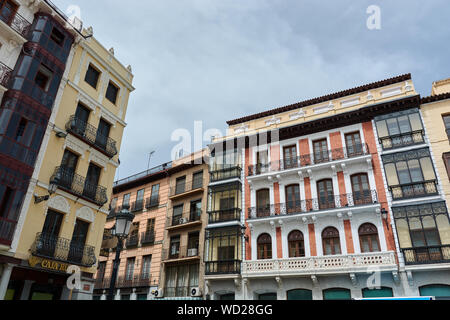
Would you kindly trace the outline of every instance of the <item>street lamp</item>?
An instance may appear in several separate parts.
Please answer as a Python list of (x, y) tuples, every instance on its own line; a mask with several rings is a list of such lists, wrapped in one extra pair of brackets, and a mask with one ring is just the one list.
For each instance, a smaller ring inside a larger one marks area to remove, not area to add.
[(44, 201), (48, 201), (49, 200), (51, 195), (53, 195), (56, 191), (58, 187), (58, 179), (53, 179), (55, 180), (50, 181), (49, 188), (48, 186), (48, 191), (49, 195), (43, 196), (34, 195), (35, 200), (35, 204), (38, 204)]
[(387, 228), (389, 231), (388, 216), (388, 211), (384, 208), (382, 208), (381, 213), (383, 219), (386, 223)]
[(115, 259), (113, 263), (113, 270), (110, 285), (109, 292), (107, 300), (114, 300), (115, 285), (117, 277), (118, 269), (120, 262), (120, 254), (123, 247), (123, 240), (128, 237), (128, 236), (134, 216), (129, 210), (130, 206), (128, 205), (123, 205), (121, 211), (115, 215), (116, 222), (111, 235), (118, 237), (118, 240)]

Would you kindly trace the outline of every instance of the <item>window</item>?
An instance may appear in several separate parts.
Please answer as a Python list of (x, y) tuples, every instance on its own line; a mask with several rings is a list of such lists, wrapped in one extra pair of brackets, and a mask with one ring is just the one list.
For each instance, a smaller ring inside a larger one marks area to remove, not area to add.
[(337, 229), (333, 227), (328, 227), (322, 232), (323, 252), (324, 255), (337, 255), (341, 254), (340, 240), (339, 233)]
[(288, 236), (289, 257), (291, 258), (296, 257), (303, 257), (305, 256), (305, 252), (304, 243), (303, 233), (297, 230), (293, 230)]
[(61, 163), (61, 167), (60, 171), (61, 175), (58, 184), (70, 190), (72, 189), (72, 184), (75, 174), (79, 157), (75, 154), (69, 150), (65, 150)]
[(171, 259), (175, 259), (179, 257), (180, 243), (180, 236), (175, 236), (170, 238), (170, 247), (169, 258)]
[(70, 129), (80, 136), (85, 137), (85, 134), (89, 117), (90, 113), (90, 110), (81, 104), (79, 103), (76, 110), (74, 119), (71, 121), (71, 125)]
[(135, 204), (133, 209), (136, 211), (142, 210), (143, 208), (144, 195), (145, 189), (141, 189), (137, 191)]
[(388, 183), (392, 193), (394, 200), (408, 198), (432, 195), (437, 193), (436, 177), (429, 150), (427, 147), (423, 149), (415, 150), (382, 156)]
[(97, 195), (100, 176), (101, 172), (101, 168), (97, 166), (90, 162), (85, 182), (84, 188), (83, 195), (91, 199), (96, 199)]
[(2, 186), (1, 188), (3, 192), (3, 194), (1, 198), (0, 207), (0, 217), (5, 217), (5, 219), (8, 215), (8, 213), (14, 197), (14, 190), (9, 187), (6, 187)]
[(152, 255), (147, 255), (143, 257), (142, 264), (141, 275), (141, 279), (150, 279), (150, 275), (151, 265)]
[(267, 259), (272, 259), (272, 245), (271, 236), (268, 234), (263, 234), (258, 237), (257, 242), (257, 250), (258, 260)]
[(270, 216), (270, 193), (269, 189), (261, 189), (263, 190), (259, 190), (256, 192), (257, 208), (257, 216), (259, 217), (263, 217)]
[(53, 74), (53, 73), (50, 69), (45, 66), (41, 64), (37, 72), (35, 79), (35, 84), (45, 91), (48, 91)]
[(203, 187), (203, 171), (201, 171), (193, 174), (193, 178), (192, 189), (198, 189)]
[(50, 37), (54, 42), (60, 46), (62, 46), (64, 42), (65, 38), (64, 34), (57, 29), (58, 28), (53, 27)]
[(64, 215), (58, 212), (52, 210), (48, 210), (42, 231), (42, 246), (37, 248), (39, 254), (49, 257), (53, 257), (55, 253), (57, 246), (57, 239), (58, 239)]
[(185, 192), (186, 178), (187, 177), (183, 176), (176, 179), (176, 187), (175, 194), (180, 194)]
[(443, 119), (447, 135), (450, 141), (450, 115), (445, 115), (444, 117), (443, 115)]
[(449, 181), (450, 179), (450, 152), (448, 152), (443, 154), (443, 161), (445, 165), (448, 177), (449, 177)]
[(123, 197), (122, 207), (127, 206), (129, 206), (129, 203), (131, 194), (129, 192), (127, 195), (126, 193)]
[(89, 84), (95, 89), (97, 88), (98, 80), (99, 80), (100, 72), (91, 65), (89, 65), (85, 77), (85, 81)]
[(321, 139), (323, 140), (314, 141), (313, 144), (314, 155), (315, 163), (318, 163), (325, 162), (329, 161), (328, 147), (327, 143), (327, 139)]
[(346, 143), (347, 153), (349, 157), (355, 156), (363, 154), (363, 150), (362, 145), (360, 134), (359, 132), (353, 132), (355, 133), (350, 133), (345, 135), (345, 139)]
[(198, 201), (192, 201), (190, 204), (190, 221), (196, 221), (200, 220), (202, 211), (202, 201), (200, 200), (196, 200)]
[(111, 82), (109, 82), (107, 90), (106, 95), (105, 95), (108, 100), (114, 104), (116, 104), (119, 88)]
[(352, 189), (353, 193), (353, 200), (355, 205), (368, 204), (372, 202), (371, 192), (370, 189), (369, 185), (368, 176), (365, 172), (360, 174), (356, 174), (351, 176)]
[(76, 219), (75, 226), (73, 233), (72, 238), (70, 245), (68, 260), (74, 262), (81, 263), (83, 258), (84, 248), (86, 241), (89, 229), (90, 223), (83, 221), (79, 219)]
[(445, 202), (436, 202), (426, 204), (392, 208), (397, 229), (400, 246), (403, 252), (406, 264), (427, 263), (446, 261), (450, 261), (450, 236), (450, 225)]
[(109, 123), (102, 119), (100, 119), (99, 126), (97, 131), (96, 140), (95, 144), (102, 148), (106, 150), (107, 145), (110, 132), (111, 128), (111, 126)]
[(182, 220), (183, 208), (183, 204), (176, 206), (173, 207), (173, 217), (172, 224), (173, 226), (178, 225), (182, 223), (181, 218)]
[(152, 219), (148, 219), (147, 221), (147, 225), (146, 230), (149, 231), (154, 231), (155, 225), (155, 220), (154, 218)]
[(256, 174), (259, 174), (267, 172), (269, 170), (268, 165), (269, 165), (268, 156), (268, 151), (266, 150), (258, 152), (257, 151), (256, 157), (257, 157), (256, 161), (257, 165), (256, 166)]
[(199, 243), (199, 233), (197, 232), (193, 232), (195, 233), (190, 233), (188, 236), (188, 256), (196, 256), (198, 255)]
[(287, 169), (294, 168), (298, 167), (297, 154), (297, 149), (295, 145), (293, 146), (284, 147), (283, 151), (284, 161), (284, 169)]
[(26, 119), (22, 118), (21, 119), (17, 128), (15, 138), (16, 141), (21, 142), (22, 138), (24, 135), (25, 130), (28, 122)]
[(383, 149), (390, 149), (407, 146), (413, 144), (424, 143), (423, 128), (418, 110), (408, 110), (375, 118), (377, 130)]
[(9, 24), (12, 20), (14, 16), (17, 11), (18, 6), (11, 1), (7, 0), (1, 0), (0, 3), (0, 19), (6, 23), (7, 24)]
[(295, 185), (290, 185), (285, 188), (286, 203), (286, 207), (287, 213), (298, 213), (302, 211), (301, 205), (300, 194), (300, 188), (298, 184), (293, 184)]
[(146, 207), (149, 208), (155, 207), (159, 205), (159, 191), (160, 185), (158, 184), (152, 186), (151, 196), (150, 197), (147, 201)]
[(272, 300), (277, 300), (277, 293), (265, 293), (263, 294), (259, 294), (258, 296), (258, 300), (269, 300), (274, 301)]
[(373, 224), (368, 223), (361, 225), (358, 232), (359, 234), (360, 244), (361, 248), (361, 252), (365, 253), (368, 252), (378, 252), (380, 251), (380, 247), (378, 234), (377, 229)]
[(319, 199), (319, 208), (322, 210), (326, 209), (335, 208), (335, 204), (333, 187), (333, 183), (331, 179), (326, 179), (317, 182), (317, 190)]
[(134, 270), (135, 260), (134, 256), (133, 258), (128, 258), (127, 260), (126, 269), (125, 278), (128, 282), (129, 281), (133, 280)]

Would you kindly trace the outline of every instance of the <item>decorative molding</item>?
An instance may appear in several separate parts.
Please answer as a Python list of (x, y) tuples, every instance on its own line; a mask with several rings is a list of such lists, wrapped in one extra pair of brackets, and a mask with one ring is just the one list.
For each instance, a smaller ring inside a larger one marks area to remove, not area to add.
[(393, 281), (397, 284), (401, 283), (400, 282), (400, 278), (398, 272), (399, 271), (392, 271), (392, 273)]
[(350, 273), (350, 279), (353, 285), (353, 286), (357, 287), (358, 283), (358, 281), (355, 273)]
[(409, 285), (412, 287), (414, 283), (412, 272), (413, 271), (406, 271), (406, 273)]
[(85, 156), (85, 152), (90, 148), (88, 145), (77, 138), (69, 134), (66, 138), (65, 140), (64, 149), (68, 148), (77, 153), (81, 156), (83, 160)]
[(341, 104), (342, 107), (344, 108), (354, 106), (360, 104), (360, 97), (356, 97), (358, 98), (354, 98), (342, 101)]
[(368, 102), (369, 101), (374, 100), (374, 96), (373, 95), (369, 90), (366, 98)]
[(265, 121), (266, 125), (266, 126), (270, 126), (272, 125), (281, 123), (281, 117), (276, 117), (274, 116), (270, 119)]
[(396, 87), (384, 90), (380, 92), (383, 99), (384, 98), (399, 95), (402, 93), (402, 88), (403, 87), (400, 86)]
[(93, 210), (88, 207), (85, 206), (76, 211), (76, 217), (84, 220), (88, 222), (93, 223), (95, 220), (95, 215), (93, 211)]
[(313, 109), (314, 114), (320, 114), (328, 112), (334, 110), (334, 104), (330, 101), (328, 105), (324, 105), (317, 107)]
[(319, 284), (319, 280), (318, 282), (317, 276), (313, 275), (311, 275), (311, 279), (313, 284), (313, 286), (318, 286)]
[(47, 204), (47, 207), (45, 211), (44, 211), (46, 216), (47, 214), (48, 209), (53, 209), (59, 212), (69, 214), (70, 212), (70, 206), (68, 201), (62, 196), (56, 196), (51, 198), (50, 199)]
[(406, 93), (407, 92), (414, 90), (412, 88), (412, 85), (409, 84), (409, 81), (406, 81), (404, 89)]
[(289, 115), (291, 121), (292, 120), (296, 120), (302, 118), (304, 118), (306, 115), (306, 111), (302, 110), (304, 109), (302, 107), (300, 110), (296, 112)]
[(92, 148), (90, 149), (89, 162), (93, 162), (104, 168), (105, 172), (107, 169), (107, 165), (109, 162), (109, 161), (108, 157), (96, 150)]
[(234, 133), (236, 134), (243, 133), (247, 131), (248, 131), (249, 127), (248, 125), (243, 124), (239, 127), (234, 129)]
[(281, 277), (276, 277), (275, 279), (277, 283), (279, 289), (280, 287), (280, 290), (283, 286), (283, 282)]

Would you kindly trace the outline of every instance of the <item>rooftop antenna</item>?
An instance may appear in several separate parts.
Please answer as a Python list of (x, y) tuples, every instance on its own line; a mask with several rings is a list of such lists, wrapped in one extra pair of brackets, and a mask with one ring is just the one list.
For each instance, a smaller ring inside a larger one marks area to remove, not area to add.
[(148, 171), (150, 168), (150, 161), (152, 156), (155, 152), (156, 151), (152, 151), (149, 153), (148, 166)]

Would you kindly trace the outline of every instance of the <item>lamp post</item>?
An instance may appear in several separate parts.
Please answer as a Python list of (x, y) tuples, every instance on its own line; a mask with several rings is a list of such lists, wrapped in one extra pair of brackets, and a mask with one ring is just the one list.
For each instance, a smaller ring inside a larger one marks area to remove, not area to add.
[(388, 211), (384, 208), (382, 208), (381, 213), (382, 217), (386, 224), (388, 230), (389, 230), (388, 215)]
[(120, 262), (120, 254), (123, 247), (123, 240), (128, 237), (128, 236), (134, 216), (129, 210), (129, 205), (124, 205), (119, 213), (115, 217), (116, 221), (115, 226), (113, 230), (113, 235), (117, 237), (118, 240), (115, 259), (113, 263), (113, 270), (110, 285), (109, 292), (107, 300), (114, 300), (115, 285), (117, 277), (118, 269)]

